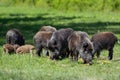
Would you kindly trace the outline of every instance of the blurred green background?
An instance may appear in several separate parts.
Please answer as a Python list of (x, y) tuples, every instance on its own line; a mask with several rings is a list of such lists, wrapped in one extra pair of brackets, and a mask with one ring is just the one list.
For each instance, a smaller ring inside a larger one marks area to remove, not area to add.
[(120, 0), (0, 0), (0, 45), (2, 45), (7, 42), (5, 40), (5, 35), (8, 30), (14, 28), (16, 28), (20, 30), (25, 38), (26, 39), (26, 43), (29, 43), (33, 44), (33, 37), (38, 30), (43, 26), (46, 25), (50, 25), (57, 28), (57, 29), (64, 28), (69, 28), (67, 27), (74, 28), (72, 29), (79, 31), (77, 30), (85, 31), (89, 34), (91, 35), (97, 32), (104, 31), (110, 31), (114, 32), (117, 36), (119, 39), (120, 35), (120, 17), (119, 19), (120, 13)]
[(89, 10), (100, 11), (98, 10), (102, 11), (100, 10), (105, 11), (103, 10), (107, 11), (105, 10), (110, 11), (116, 11), (120, 10), (120, 0), (0, 0), (0, 6), (7, 6), (5, 7), (12, 6), (29, 6), (40, 7), (40, 8), (42, 7), (51, 8), (59, 10), (69, 10), (84, 11)]

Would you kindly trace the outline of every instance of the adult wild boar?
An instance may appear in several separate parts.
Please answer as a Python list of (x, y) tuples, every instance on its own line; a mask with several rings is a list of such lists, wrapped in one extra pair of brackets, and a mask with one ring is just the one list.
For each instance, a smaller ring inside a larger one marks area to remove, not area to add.
[(84, 62), (85, 63), (93, 64), (92, 63), (92, 57), (93, 45), (89, 38), (88, 39), (88, 34), (85, 32), (78, 31), (74, 31), (69, 37), (68, 40), (68, 44), (70, 52), (70, 53), (72, 60), (78, 61), (78, 55), (80, 55)]
[(57, 29), (51, 26), (44, 26), (40, 29), (41, 30), (37, 32), (33, 38), (35, 47), (36, 49), (36, 54), (39, 56), (41, 56), (42, 49), (46, 50), (45, 51), (45, 53), (48, 57), (49, 53), (47, 45), (48, 41), (51, 37), (53, 32), (57, 31), (55, 30)]
[(56, 30), (57, 29), (51, 26), (44, 26), (39, 30), (42, 31), (48, 31), (55, 32)]
[(49, 31), (50, 32), (44, 31), (40, 31), (38, 32), (37, 32), (33, 38), (35, 47), (36, 49), (36, 54), (39, 56), (41, 56), (42, 49), (45, 49), (46, 51), (46, 55), (49, 55), (47, 44), (51, 37), (53, 32)]
[(97, 53), (97, 57), (99, 58), (101, 50), (106, 49), (109, 51), (108, 59), (111, 60), (113, 57), (113, 50), (115, 43), (116, 41), (117, 43), (117, 37), (111, 32), (99, 32), (101, 33), (97, 33), (92, 36), (91, 41), (93, 42), (94, 48), (93, 56), (94, 58), (94, 54)]
[(18, 29), (13, 29), (9, 30), (6, 34), (6, 43), (11, 44), (16, 44), (20, 45), (20, 46), (25, 44), (25, 41), (22, 34), (21, 33)]
[(51, 38), (48, 43), (48, 47), (50, 51), (50, 59), (53, 59), (51, 60), (55, 59), (59, 59), (60, 57), (63, 58), (68, 56), (69, 52), (68, 45), (68, 41), (67, 40), (69, 36), (73, 31), (73, 29), (69, 28), (65, 28), (67, 29), (61, 29), (54, 32)]

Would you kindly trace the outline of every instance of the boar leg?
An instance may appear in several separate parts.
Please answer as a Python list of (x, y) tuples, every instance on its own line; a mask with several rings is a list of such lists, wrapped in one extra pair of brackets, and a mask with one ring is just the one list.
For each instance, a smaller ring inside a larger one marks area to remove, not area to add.
[(66, 51), (66, 57), (69, 57), (70, 52), (68, 48)]
[(73, 58), (74, 61), (78, 61), (78, 53), (79, 55), (78, 51), (75, 51)]
[(97, 51), (97, 58), (101, 57), (100, 56), (100, 51)]
[(5, 52), (7, 55), (9, 52), (9, 50), (7, 48)]
[(113, 57), (113, 49), (110, 49), (109, 52), (108, 58), (110, 61)]
[(67, 52), (65, 51), (60, 51), (60, 55), (62, 59), (67, 57)]
[(44, 49), (45, 55), (45, 56), (49, 56), (49, 50), (48, 49)]
[(30, 52), (31, 58), (34, 54), (34, 50), (30, 50)]
[(73, 60), (73, 51), (70, 51), (70, 59)]
[(43, 47), (40, 47), (36, 49), (36, 55), (40, 57), (41, 56), (42, 48)]
[(46, 54), (46, 56), (49, 56), (49, 51), (47, 49)]

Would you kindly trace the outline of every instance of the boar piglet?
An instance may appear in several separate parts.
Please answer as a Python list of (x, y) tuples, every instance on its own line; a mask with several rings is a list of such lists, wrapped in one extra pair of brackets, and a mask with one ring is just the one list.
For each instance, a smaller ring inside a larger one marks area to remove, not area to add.
[(32, 45), (27, 45), (29, 44), (21, 46), (18, 48), (17, 47), (16, 54), (21, 54), (30, 53), (32, 57), (33, 53), (34, 55), (34, 51), (35, 47)]
[(4, 43), (3, 48), (4, 53), (9, 53), (10, 54), (16, 51), (17, 48), (20, 47), (19, 45), (15, 44), (14, 45), (10, 44), (5, 44)]

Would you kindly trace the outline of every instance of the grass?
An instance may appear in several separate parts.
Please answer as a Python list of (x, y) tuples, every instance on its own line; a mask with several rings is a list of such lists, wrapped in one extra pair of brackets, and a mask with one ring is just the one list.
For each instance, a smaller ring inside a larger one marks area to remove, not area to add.
[(90, 66), (88, 65), (82, 64), (82, 62), (80, 59), (78, 63), (76, 62), (72, 62), (68, 59), (65, 59), (61, 61), (52, 61), (48, 58), (46, 57), (38, 58), (35, 56), (31, 58), (30, 55), (26, 54), (27, 55), (15, 55), (17, 54), (12, 55), (8, 55), (2, 54), (1, 58), (0, 59), (1, 63), (0, 61), (0, 79), (3, 80), (10, 80), (8, 79), (17, 80), (36, 80), (34, 79), (41, 80), (76, 80), (81, 80), (79, 79), (86, 80), (119, 80), (120, 76), (119, 72), (120, 68), (119, 64), (120, 60), (119, 61), (120, 54), (118, 53), (119, 51), (120, 46), (118, 45), (116, 45), (114, 49), (115, 50), (114, 55), (114, 59), (112, 61), (108, 61), (107, 58), (107, 52), (105, 51), (103, 51), (101, 55), (101, 59), (97, 59), (93, 60), (94, 64)]
[(90, 36), (95, 33), (99, 31), (111, 31), (115, 33), (115, 34), (118, 38), (120, 41), (120, 17), (119, 19), (120, 14), (117, 12), (65, 12), (52, 10), (46, 9), (41, 9), (32, 7), (32, 8), (26, 7), (28, 8), (16, 7), (0, 7), (0, 80), (119, 80), (120, 76), (120, 55), (119, 48), (120, 50), (120, 45), (116, 44), (114, 50), (114, 57), (112, 61), (107, 61), (108, 52), (104, 50), (101, 54), (101, 58), (99, 59), (95, 58), (93, 61), (94, 64), (90, 66), (88, 65), (83, 64), (81, 60), (77, 61), (79, 62), (73, 62), (69, 60), (71, 59), (65, 59), (58, 61), (52, 61), (47, 57), (42, 56), (41, 58), (34, 56), (31, 58), (29, 54), (23, 55), (17, 55), (15, 54), (11, 55), (3, 54), (2, 46), (5, 42), (5, 35), (8, 30), (12, 28), (18, 28), (23, 34), (26, 40), (26, 43), (33, 44), (33, 40), (32, 39), (35, 34), (40, 28), (41, 26), (46, 25), (50, 25), (56, 27), (57, 29), (70, 27), (77, 31), (79, 30), (86, 31)]

